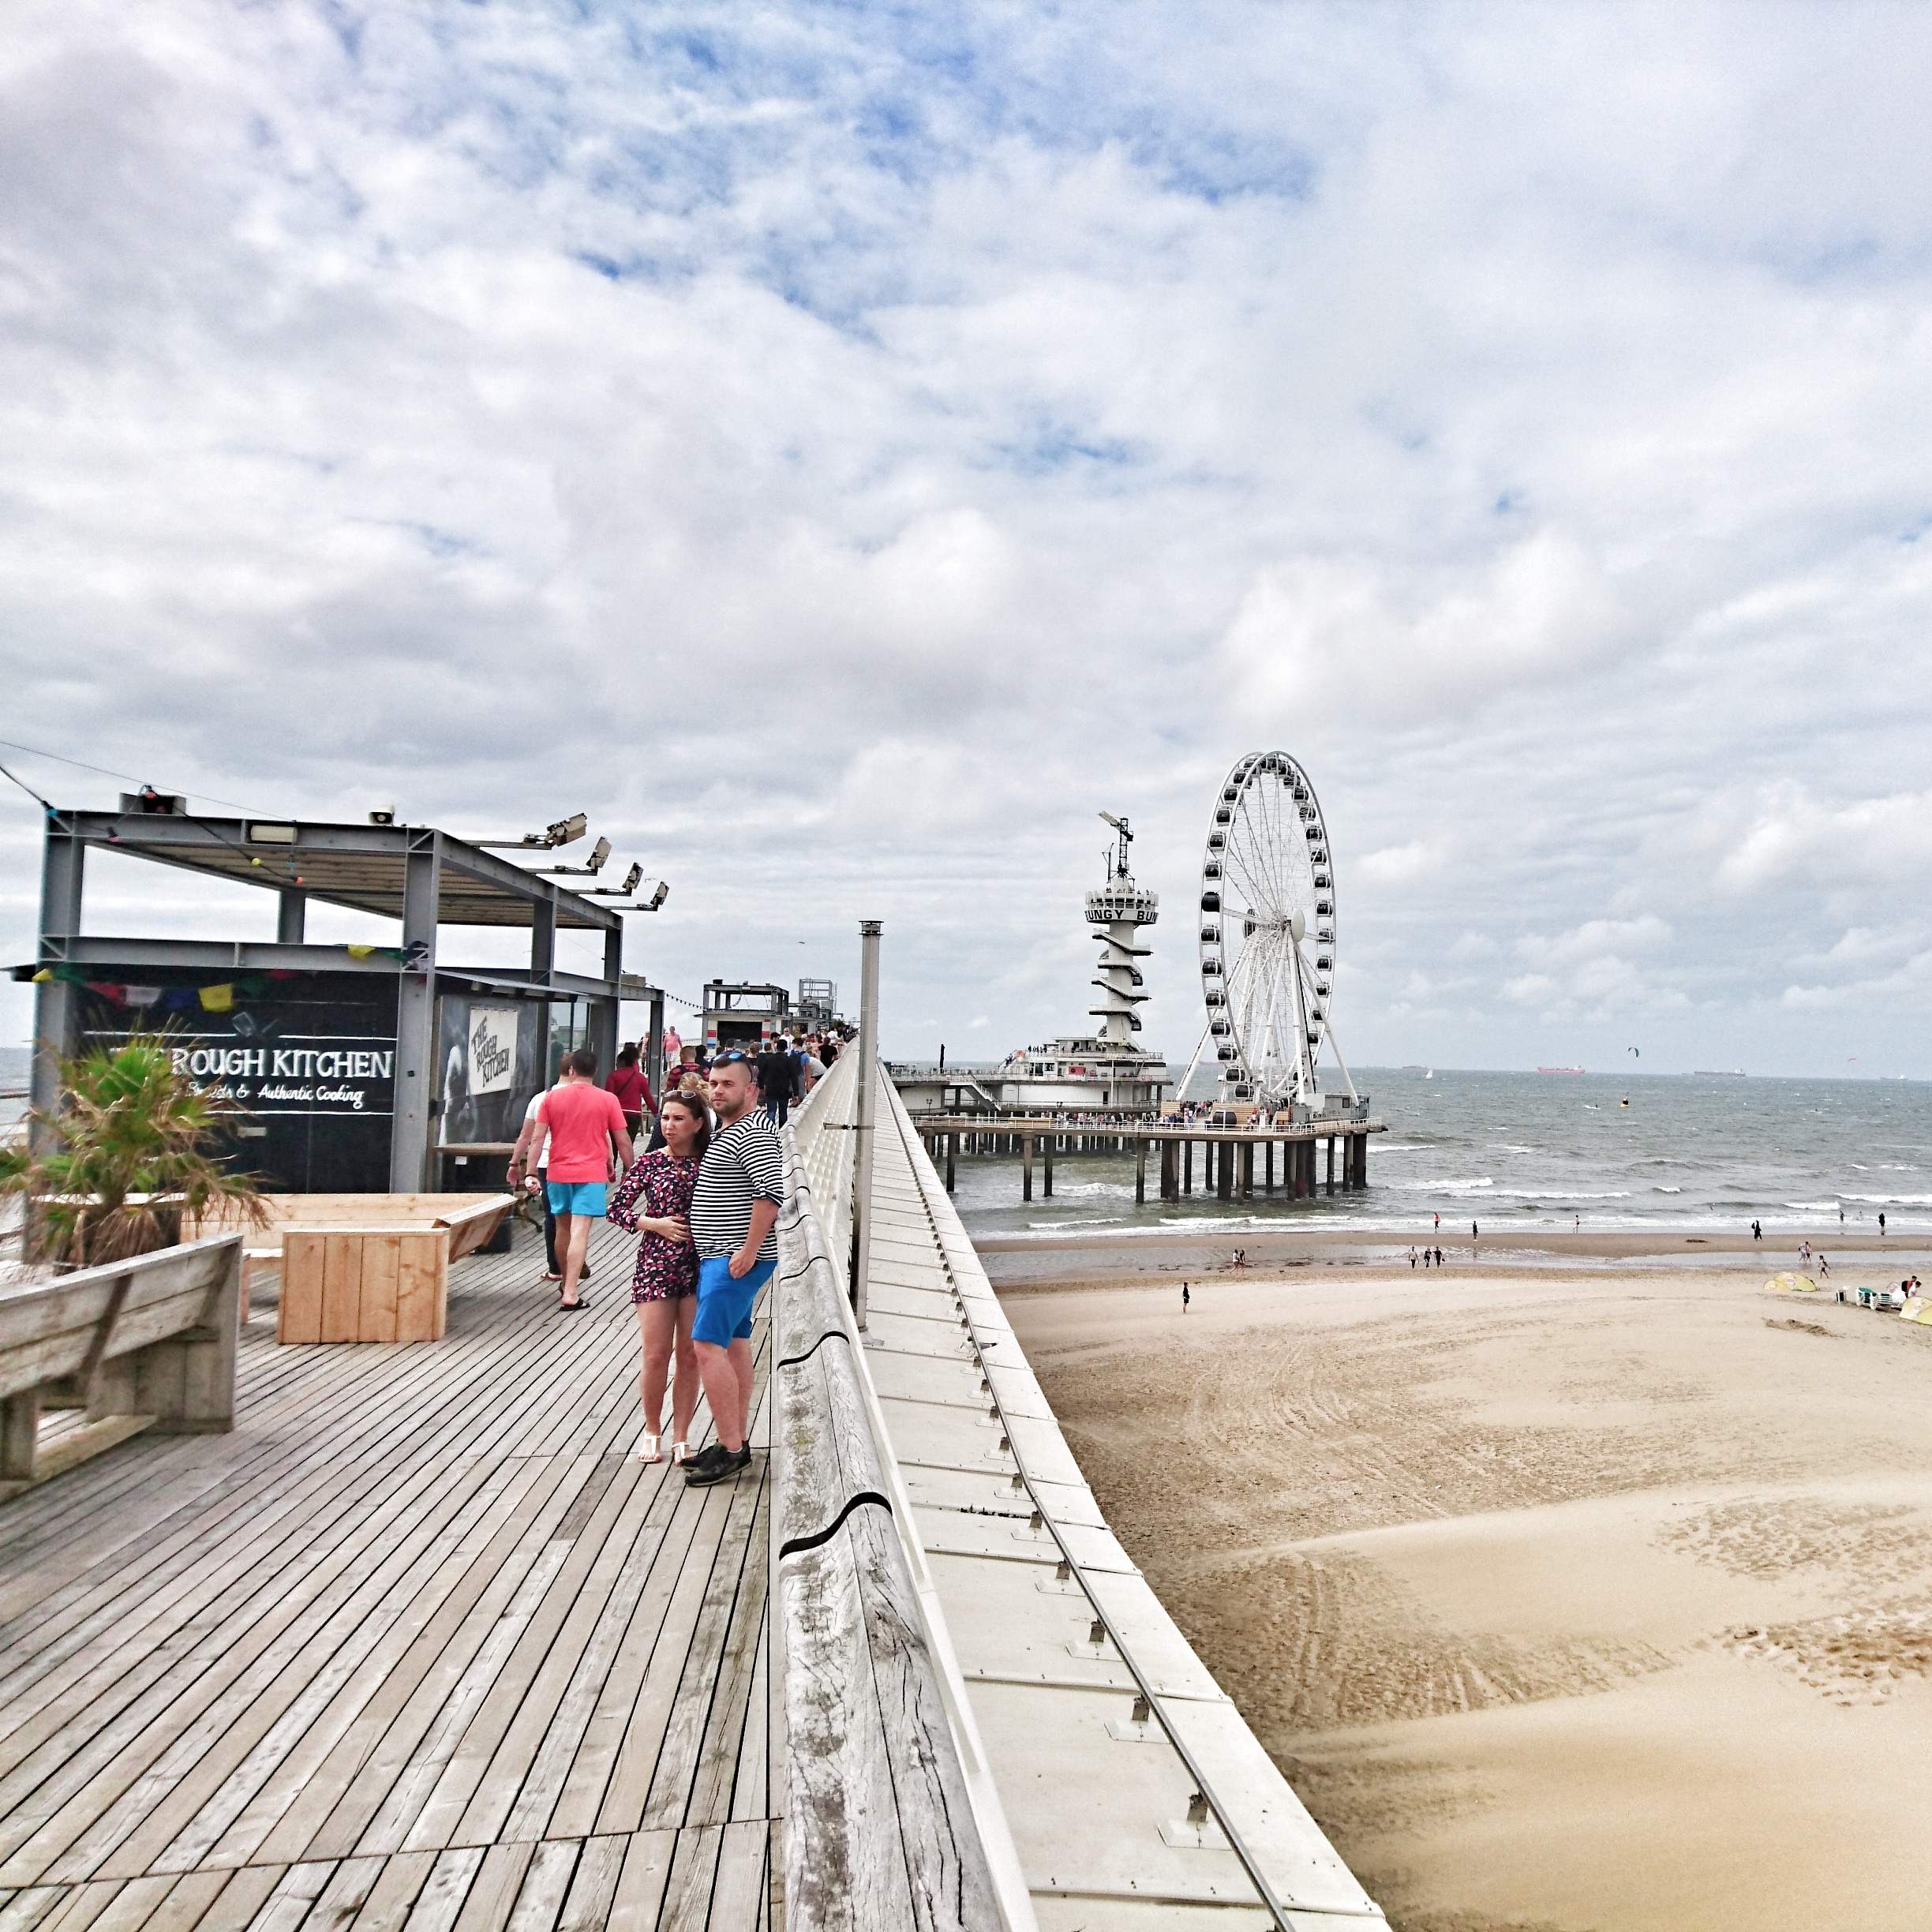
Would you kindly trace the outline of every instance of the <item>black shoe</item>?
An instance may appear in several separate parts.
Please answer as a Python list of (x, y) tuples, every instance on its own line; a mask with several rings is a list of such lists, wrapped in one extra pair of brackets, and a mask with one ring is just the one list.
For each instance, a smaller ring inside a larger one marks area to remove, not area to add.
[(713, 1443), (685, 1467), (687, 1486), (706, 1486), (734, 1477), (751, 1463), (752, 1458), (748, 1443), (734, 1455), (720, 1443)]

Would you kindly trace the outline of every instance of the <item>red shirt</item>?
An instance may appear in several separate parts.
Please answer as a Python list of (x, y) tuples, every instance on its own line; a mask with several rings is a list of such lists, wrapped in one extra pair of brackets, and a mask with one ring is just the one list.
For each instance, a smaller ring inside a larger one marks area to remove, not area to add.
[(623, 1110), (614, 1095), (587, 1081), (572, 1081), (547, 1091), (538, 1105), (537, 1118), (550, 1129), (547, 1173), (549, 1181), (563, 1183), (608, 1181), (612, 1170), (608, 1136), (627, 1134)]
[(618, 1099), (621, 1108), (627, 1114), (654, 1110), (650, 1084), (641, 1066), (635, 1065), (615, 1069), (606, 1084), (608, 1090)]

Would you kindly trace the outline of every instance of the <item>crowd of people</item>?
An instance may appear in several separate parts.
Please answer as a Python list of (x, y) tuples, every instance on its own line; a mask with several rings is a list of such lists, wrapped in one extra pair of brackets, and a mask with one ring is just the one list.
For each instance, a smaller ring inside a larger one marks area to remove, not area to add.
[[(556, 1084), (532, 1098), (509, 1164), (508, 1183), (543, 1200), (548, 1282), (556, 1283), (559, 1313), (583, 1310), (590, 1243), (597, 1222), (607, 1219), (639, 1238), (629, 1291), (640, 1320), (640, 1398), (646, 1421), (637, 1452), (645, 1462), (673, 1462), (693, 1487), (729, 1480), (751, 1463), (751, 1312), (777, 1262), (773, 1230), (782, 1199), (783, 1159), (777, 1136), (792, 1104), (809, 1093), (852, 1037), (851, 1029), (838, 1028), (715, 1053), (680, 1043), (661, 1098), (654, 1095), (637, 1043), (623, 1046), (608, 1078), (599, 1084), (597, 1054), (586, 1046), (564, 1054)], [(710, 1406), (717, 1440), (695, 1457), (687, 1443), (700, 1387)], [(666, 1391), (671, 1398), (671, 1428), (663, 1426)]]

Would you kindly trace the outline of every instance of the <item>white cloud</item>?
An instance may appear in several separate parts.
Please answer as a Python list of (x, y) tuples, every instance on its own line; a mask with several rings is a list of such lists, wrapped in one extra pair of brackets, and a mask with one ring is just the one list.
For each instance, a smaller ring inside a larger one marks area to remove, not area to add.
[[(1932, 605), (1932, 16), (1767, 5), (1624, 13), (1434, 7), (939, 10), (339, 9), (24, 1), (0, 53), (0, 602), (9, 736), (177, 788), (325, 815), (388, 799), (455, 829), (515, 829), (578, 807), (674, 891), (632, 960), (673, 987), (777, 972), (776, 945), (848, 983), (857, 917), (888, 920), (887, 1013), (982, 1014), (997, 1036), (1039, 1039), (1084, 1020), (1091, 949), (1079, 920), (1103, 807), (1133, 815), (1141, 876), (1161, 890), (1148, 1037), (1182, 1055), (1201, 1020), (1189, 919), (1213, 786), (1235, 755), (1272, 739), (1309, 763), (1330, 824), (1341, 908), (1335, 1019), (1353, 1059), (1534, 1061), (1554, 1012), (1599, 1060), (1645, 1014), (1646, 1066), (1725, 1024), (1754, 1067), (1822, 1064), (1790, 987), (1857, 994), (1898, 1065), (1932, 1066), (1917, 934), (1889, 942), (1932, 859), (1923, 641)], [(31, 951), (38, 821), (25, 798), (0, 826), (0, 914), (16, 960)], [(27, 773), (66, 801), (101, 802), (120, 781), (39, 763)], [(1516, 965), (1476, 989), (1410, 986), (1445, 959)], [(116, 920), (160, 920), (167, 880), (132, 889)]]

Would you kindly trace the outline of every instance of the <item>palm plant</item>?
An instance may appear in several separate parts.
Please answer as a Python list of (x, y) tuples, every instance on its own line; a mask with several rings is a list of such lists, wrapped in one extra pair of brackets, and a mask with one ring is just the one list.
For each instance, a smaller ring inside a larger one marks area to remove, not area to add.
[(36, 1258), (76, 1268), (122, 1260), (177, 1244), (185, 1219), (198, 1223), (213, 1206), (225, 1208), (252, 1226), (266, 1220), (253, 1176), (230, 1171), (220, 1146), (246, 1112), (219, 1087), (197, 1091), (192, 1080), (177, 1068), (167, 1034), (137, 1032), (122, 1043), (59, 1060), (62, 1099), (58, 1108), (32, 1110), (40, 1152), (19, 1144), (0, 1151), (0, 1192), (27, 1196), (29, 1242)]

